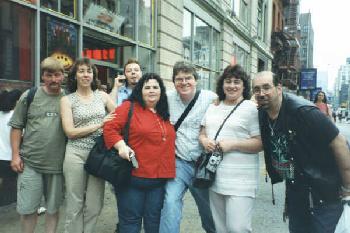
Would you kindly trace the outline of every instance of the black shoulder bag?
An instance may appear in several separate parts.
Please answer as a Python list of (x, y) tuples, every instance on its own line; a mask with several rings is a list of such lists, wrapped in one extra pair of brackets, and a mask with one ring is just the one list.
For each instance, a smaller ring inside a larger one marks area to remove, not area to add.
[[(131, 174), (132, 166), (131, 162), (127, 160), (122, 158), (118, 155), (118, 151), (113, 147), (108, 150), (105, 145), (103, 135), (96, 138), (96, 142), (89, 154), (84, 166), (85, 170), (90, 174), (101, 179), (105, 180), (114, 185), (115, 189), (117, 190), (127, 186), (130, 180)], [(128, 144), (129, 131), (131, 118), (132, 117), (134, 104), (132, 101), (130, 107), (128, 114), (128, 119), (126, 124), (123, 130), (123, 134), (125, 143)]]
[[(213, 183), (215, 179), (216, 170), (221, 161), (223, 157), (223, 153), (220, 147), (216, 146), (213, 152), (207, 152), (203, 151), (200, 156), (196, 163), (196, 168), (193, 182), (193, 186), (199, 188), (209, 188)], [(244, 99), (238, 103), (231, 111), (220, 126), (214, 138), (214, 140), (216, 140), (223, 126), (227, 120), (244, 100)]]

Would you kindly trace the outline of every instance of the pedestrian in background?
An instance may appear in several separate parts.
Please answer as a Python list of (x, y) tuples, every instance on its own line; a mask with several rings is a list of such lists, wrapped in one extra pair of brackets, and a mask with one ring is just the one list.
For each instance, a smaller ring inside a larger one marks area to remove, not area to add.
[[(142, 221), (144, 224), (144, 229), (146, 233), (159, 233), (160, 214), (164, 198), (164, 187), (166, 180), (175, 176), (175, 131), (169, 120), (169, 113), (165, 87), (161, 78), (156, 74), (148, 73), (143, 76), (136, 85), (129, 99), (115, 110), (116, 118), (104, 125), (104, 137), (107, 148), (114, 148), (118, 150), (120, 156), (125, 159), (130, 160), (130, 154), (134, 153), (139, 167), (133, 169), (130, 184), (126, 187), (120, 189), (115, 188), (118, 206), (119, 228), (119, 233), (136, 233), (141, 231)], [(134, 106), (130, 124), (128, 146), (123, 139), (122, 131), (127, 121), (131, 102), (133, 102)]]
[[(195, 200), (201, 218), (202, 226), (207, 233), (211, 233), (215, 232), (215, 228), (210, 207), (208, 189), (199, 189), (192, 186), (195, 169), (195, 163), (199, 157), (202, 151), (202, 147), (199, 142), (200, 123), (208, 107), (217, 97), (215, 93), (205, 90), (201, 90), (197, 100), (193, 107), (179, 127), (176, 133), (176, 177), (167, 181), (165, 189), (165, 194), (164, 205), (162, 210), (160, 228), (160, 233), (179, 233), (181, 220), (182, 216), (183, 200), (185, 193), (189, 189)], [(191, 64), (183, 62), (177, 62), (173, 68), (173, 75), (172, 79), (176, 90), (168, 92), (168, 98), (171, 124), (175, 125), (184, 111), (196, 94), (198, 75), (195, 69)]]
[[(199, 139), (201, 143), (206, 151), (212, 151), (218, 146), (223, 152), (223, 158), (217, 167), (215, 180), (209, 191), (210, 205), (214, 220), (216, 231), (222, 233), (245, 233), (252, 232), (251, 222), (252, 218), (254, 202), (257, 193), (259, 173), (259, 163), (258, 152), (262, 150), (258, 118), (258, 112), (255, 103), (250, 100), (250, 78), (245, 72), (242, 67), (238, 65), (225, 67), (223, 74), (218, 78), (216, 92), (219, 97), (220, 104), (211, 104), (206, 112), (202, 121), (202, 126)], [(232, 113), (223, 126), (215, 142), (214, 140), (215, 135), (225, 119), (236, 106), (236, 110)]]
[(63, 197), (63, 184), (62, 167), (65, 149), (65, 136), (62, 128), (59, 104), (61, 97), (65, 94), (61, 88), (61, 84), (64, 78), (64, 68), (61, 62), (54, 58), (48, 57), (41, 62), (41, 76), (44, 85), (36, 90), (32, 103), (28, 107), (27, 102), (27, 98), (29, 90), (24, 93), (19, 100), (16, 106), (12, 117), (9, 123), (11, 127), (11, 141), (12, 157), (11, 166), (14, 171), (19, 173), (17, 189), (17, 210), (21, 217), (21, 224), (22, 232), (30, 233), (34, 232), (38, 217), (37, 212), (43, 195), (45, 197), (46, 205), (46, 220), (45, 229), (47, 233), (51, 233), (56, 232), (59, 215), (59, 208), (61, 205)]
[(131, 94), (132, 91), (141, 77), (142, 75), (142, 71), (139, 62), (135, 59), (130, 58), (126, 63), (124, 66), (124, 75), (117, 75), (117, 76), (114, 80), (114, 84), (112, 89), (110, 93), (110, 95), (113, 101), (115, 101), (117, 106), (120, 106), (122, 102), (128, 98)]
[(333, 112), (331, 108), (328, 104), (327, 98), (325, 92), (321, 91), (318, 91), (316, 95), (314, 101), (315, 104), (320, 110), (322, 112), (327, 116), (334, 122), (333, 119), (332, 112)]
[(292, 94), (284, 93), (279, 78), (271, 72), (265, 71), (257, 74), (253, 80), (253, 89), (259, 108), (259, 120), (266, 165), (272, 184), (286, 180), (286, 212), (289, 217), (289, 228), (290, 232), (330, 233), (334, 231), (343, 209), (340, 196), (345, 200), (350, 200), (350, 153), (345, 139), (334, 124), (312, 103)]
[(88, 58), (83, 58), (77, 60), (73, 65), (68, 75), (67, 88), (70, 94), (61, 99), (61, 114), (64, 131), (68, 139), (63, 167), (66, 187), (66, 210), (65, 233), (75, 233), (79, 232), (89, 233), (93, 233), (99, 215), (103, 207), (104, 195), (104, 180), (88, 174), (84, 169), (84, 164), (92, 147), (95, 143), (95, 138), (102, 134), (102, 128), (105, 123), (114, 118), (113, 114), (107, 114), (106, 109), (109, 113), (114, 110), (115, 106), (112, 100), (107, 93), (98, 90), (97, 81), (97, 69)]
[[(2, 180), (0, 187), (0, 191), (1, 195), (2, 203), (6, 205), (16, 201), (16, 193), (17, 173), (11, 169), (11, 162), (12, 154), (10, 140), (10, 134), (11, 128), (8, 124), (13, 114), (13, 111), (16, 105), (16, 104), (22, 93), (19, 89), (15, 89), (9, 92), (7, 91), (2, 91), (0, 94), (0, 149), (0, 177)], [(9, 194), (11, 195), (5, 195), (5, 192)]]

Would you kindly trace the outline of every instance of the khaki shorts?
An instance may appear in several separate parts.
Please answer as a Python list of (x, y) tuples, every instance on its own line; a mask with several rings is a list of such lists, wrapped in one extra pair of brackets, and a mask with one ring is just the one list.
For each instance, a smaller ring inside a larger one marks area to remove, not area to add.
[(46, 204), (47, 213), (52, 214), (56, 213), (61, 205), (63, 200), (63, 174), (45, 174), (36, 172), (35, 170), (26, 164), (25, 163), (23, 172), (19, 174), (18, 178), (17, 187), (17, 210), (19, 214), (24, 215), (31, 214), (35, 213), (40, 206), (43, 194), (44, 195)]

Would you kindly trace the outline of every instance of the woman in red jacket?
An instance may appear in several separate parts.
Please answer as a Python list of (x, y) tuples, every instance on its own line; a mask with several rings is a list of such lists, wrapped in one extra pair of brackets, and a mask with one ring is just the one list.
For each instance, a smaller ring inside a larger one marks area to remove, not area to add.
[[(130, 155), (134, 153), (140, 167), (133, 169), (131, 180), (129, 186), (116, 192), (118, 208), (119, 224), (119, 233), (132, 233), (140, 232), (143, 219), (144, 227), (146, 233), (159, 233), (159, 228), (160, 216), (164, 195), (164, 186), (167, 178), (175, 178), (175, 131), (169, 120), (169, 113), (165, 87), (161, 78), (156, 74), (149, 73), (144, 75), (135, 87), (129, 99), (115, 110), (116, 117), (111, 121), (104, 125), (104, 137), (107, 148), (113, 147), (119, 151), (119, 156), (130, 161)], [(130, 124), (128, 145), (123, 141), (122, 131), (127, 121), (131, 101), (134, 102), (134, 109)]]

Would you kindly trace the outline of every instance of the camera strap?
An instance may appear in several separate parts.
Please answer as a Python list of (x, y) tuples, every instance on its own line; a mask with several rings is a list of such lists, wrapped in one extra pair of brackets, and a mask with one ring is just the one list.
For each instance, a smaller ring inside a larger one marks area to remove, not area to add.
[(231, 111), (224, 120), (223, 122), (219, 128), (214, 138), (214, 140), (215, 142), (220, 132), (223, 127), (223, 126), (227, 120), (233, 113), (244, 100), (243, 98)]

